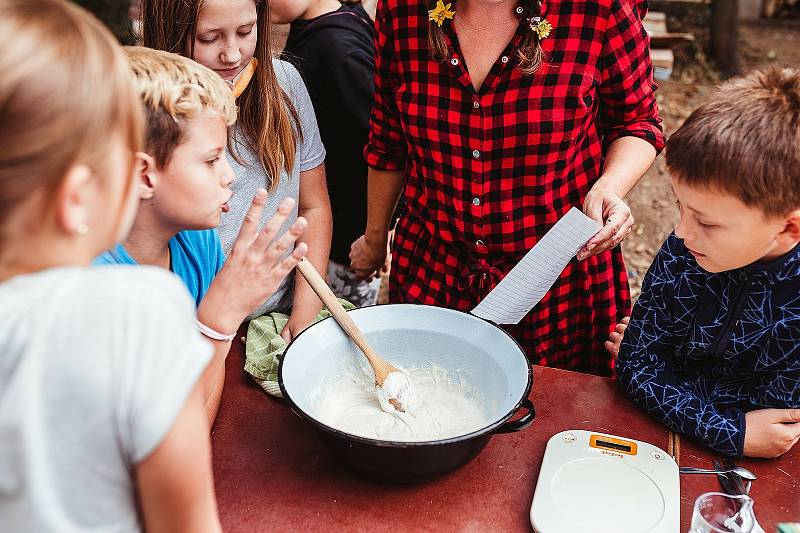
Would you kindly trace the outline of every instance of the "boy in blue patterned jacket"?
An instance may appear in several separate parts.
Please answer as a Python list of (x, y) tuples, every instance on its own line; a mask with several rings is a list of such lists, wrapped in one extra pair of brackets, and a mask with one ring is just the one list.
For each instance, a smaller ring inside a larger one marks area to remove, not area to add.
[[(696, 110), (668, 141), (666, 158), (681, 215), (680, 223), (661, 248), (648, 273), (619, 350), (617, 368), (619, 382), (635, 402), (672, 429), (694, 437), (719, 452), (732, 456), (774, 457), (787, 452), (800, 438), (800, 219), (800, 70), (773, 69), (725, 84), (710, 103)], [(611, 351), (621, 336), (612, 333)]]

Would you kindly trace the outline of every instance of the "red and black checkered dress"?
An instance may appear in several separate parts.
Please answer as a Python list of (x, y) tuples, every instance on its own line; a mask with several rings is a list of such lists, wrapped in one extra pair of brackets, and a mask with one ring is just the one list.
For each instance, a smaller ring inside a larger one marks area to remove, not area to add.
[[(450, 49), (450, 59), (442, 64), (430, 59), (427, 45), (428, 3), (418, 0), (380, 0), (377, 19), (376, 92), (369, 143), (364, 151), (369, 165), (383, 170), (404, 170), (406, 210), (397, 227), (390, 283), (390, 301), (430, 304), (463, 310), (472, 309), (572, 205), (580, 208), (589, 189), (600, 176), (605, 146), (623, 136), (636, 136), (661, 149), (664, 143), (655, 97), (647, 38), (633, 0), (548, 0), (543, 15), (555, 29), (542, 43), (546, 62), (534, 76), (523, 75), (516, 67), (516, 48), (530, 27), (522, 20), (517, 32), (476, 93), (467, 73), (451, 20), (443, 25)], [(605, 375), (612, 373), (613, 362), (602, 346), (616, 322), (630, 311), (630, 293), (620, 248), (581, 261), (573, 260), (544, 299), (517, 325), (508, 328), (534, 363)]]

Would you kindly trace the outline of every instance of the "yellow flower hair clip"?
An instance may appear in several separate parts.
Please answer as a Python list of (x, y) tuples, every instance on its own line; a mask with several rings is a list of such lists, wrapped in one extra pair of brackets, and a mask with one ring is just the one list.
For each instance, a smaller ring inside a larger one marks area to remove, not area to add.
[(440, 28), (446, 19), (452, 19), (456, 11), (451, 11), (452, 3), (444, 4), (442, 0), (437, 0), (435, 8), (428, 11), (429, 15), (429, 20), (437, 23)]
[(530, 27), (533, 32), (535, 32), (540, 40), (548, 37), (553, 29), (553, 27), (550, 22), (545, 19), (541, 19), (540, 17), (533, 17), (530, 21)]

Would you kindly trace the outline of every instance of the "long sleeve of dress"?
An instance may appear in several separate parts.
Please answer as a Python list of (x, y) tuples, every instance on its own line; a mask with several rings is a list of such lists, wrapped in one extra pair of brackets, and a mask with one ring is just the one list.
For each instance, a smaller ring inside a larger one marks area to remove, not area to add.
[(601, 81), (599, 89), (600, 106), (599, 121), (606, 146), (622, 136), (633, 136), (648, 141), (659, 152), (664, 148), (665, 141), (655, 96), (656, 86), (653, 77), (653, 70), (649, 52), (649, 38), (640, 19), (639, 7), (628, 1), (612, 0), (605, 40), (603, 47)]
[(365, 159), (370, 167), (385, 170), (402, 170), (405, 166), (407, 154), (407, 146), (393, 92), (399, 84), (399, 80), (394, 52), (395, 41), (390, 13), (392, 2), (380, 2), (376, 16), (375, 56), (375, 94), (370, 123), (370, 131), (368, 143), (364, 151)]
[(671, 245), (678, 240), (671, 236), (656, 257), (645, 279), (640, 297), (633, 311), (630, 324), (625, 334), (617, 363), (618, 379), (622, 387), (636, 403), (673, 430), (696, 437), (711, 448), (729, 456), (741, 456), (743, 452), (745, 427), (743, 411), (733, 408), (721, 411), (699, 393), (706, 385), (713, 386), (701, 378), (690, 382), (681, 380), (674, 369), (675, 352), (685, 332), (679, 330), (685, 322), (681, 312), (681, 294), (695, 292), (690, 288), (681, 286), (690, 283), (690, 279), (680, 276), (682, 257), (671, 252)]

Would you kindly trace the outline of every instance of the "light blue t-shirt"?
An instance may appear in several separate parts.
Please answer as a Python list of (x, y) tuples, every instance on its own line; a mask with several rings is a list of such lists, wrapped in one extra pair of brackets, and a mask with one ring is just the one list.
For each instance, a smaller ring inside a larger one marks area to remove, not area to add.
[[(215, 276), (223, 266), (225, 258), (217, 232), (214, 228), (207, 230), (189, 230), (181, 232), (171, 239), (169, 243), (170, 253), (170, 270), (182, 279), (194, 301), (196, 306), (200, 304)], [(93, 261), (93, 265), (104, 265), (123, 264), (134, 265), (139, 264), (129, 254), (120, 243), (114, 249), (104, 252)]]

